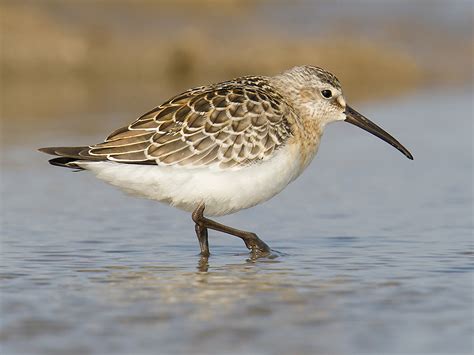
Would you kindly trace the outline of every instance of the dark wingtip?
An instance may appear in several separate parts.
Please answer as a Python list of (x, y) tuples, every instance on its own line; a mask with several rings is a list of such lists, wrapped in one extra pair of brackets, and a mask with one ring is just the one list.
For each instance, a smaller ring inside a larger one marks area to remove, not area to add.
[(52, 155), (56, 155), (55, 150), (55, 148), (53, 147), (45, 147), (43, 148), (38, 148), (37, 150), (40, 152)]
[(80, 170), (84, 170), (84, 169), (73, 163), (78, 160), (73, 158), (63, 157), (59, 157), (49, 160), (49, 162), (50, 164), (55, 166), (64, 167), (72, 169)]

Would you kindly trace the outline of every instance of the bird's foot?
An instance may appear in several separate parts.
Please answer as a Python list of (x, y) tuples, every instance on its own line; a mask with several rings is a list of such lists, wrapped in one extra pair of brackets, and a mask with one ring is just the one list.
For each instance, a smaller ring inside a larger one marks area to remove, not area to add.
[(271, 251), (271, 248), (264, 242), (254, 233), (249, 232), (251, 233), (248, 233), (248, 237), (244, 239), (244, 240), (246, 247), (250, 250), (252, 257), (264, 257), (270, 255)]

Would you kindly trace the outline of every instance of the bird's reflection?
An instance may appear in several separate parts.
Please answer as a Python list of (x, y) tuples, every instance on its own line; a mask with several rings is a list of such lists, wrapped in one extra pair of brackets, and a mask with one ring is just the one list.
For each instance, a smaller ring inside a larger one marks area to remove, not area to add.
[[(244, 264), (254, 263), (261, 262), (276, 261), (277, 258), (285, 254), (279, 252), (275, 250), (270, 250), (272, 251), (264, 253), (256, 251), (251, 251), (246, 259)], [(196, 268), (200, 272), (209, 272), (209, 256), (199, 255), (198, 264)]]
[[(121, 310), (121, 319), (132, 317), (135, 321), (142, 318), (149, 319), (150, 315), (161, 319), (163, 315), (186, 318), (197, 321), (226, 318), (232, 319), (242, 314), (271, 314), (279, 312), (282, 304), (288, 305), (288, 310), (283, 312), (288, 316), (318, 322), (331, 306), (321, 300), (328, 291), (334, 287), (342, 287), (340, 279), (337, 284), (319, 279), (313, 273), (303, 270), (290, 262), (281, 262), (287, 259), (277, 252), (273, 252), (265, 257), (246, 254), (234, 254), (217, 253), (208, 257), (197, 256), (193, 264), (167, 261), (161, 264), (124, 268), (107, 268), (107, 272), (90, 275), (94, 286), (103, 300)], [(304, 311), (304, 306), (316, 299), (321, 303), (316, 306), (320, 311), (310, 315)]]
[(197, 267), (197, 270), (201, 272), (208, 272), (209, 268), (209, 256), (206, 256), (200, 255)]

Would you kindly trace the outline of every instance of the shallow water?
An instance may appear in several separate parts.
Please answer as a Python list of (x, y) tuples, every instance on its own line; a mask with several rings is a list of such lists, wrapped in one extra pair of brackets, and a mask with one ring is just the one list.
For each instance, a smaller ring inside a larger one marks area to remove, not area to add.
[(423, 93), (397, 101), (366, 105), (358, 109), (387, 129), (413, 152), (415, 159), (412, 163), (391, 147), (353, 126), (340, 123), (328, 127), (318, 156), (305, 173), (277, 197), (261, 206), (219, 219), (234, 226), (255, 231), (278, 252), (275, 258), (251, 260), (240, 240), (210, 232), (211, 256), (207, 263), (200, 260), (190, 215), (155, 202), (130, 198), (83, 172), (77, 173), (47, 165), (47, 157), (33, 151), (38, 146), (96, 142), (107, 130), (92, 137), (74, 137), (73, 130), (48, 128), (4, 150), (2, 171), (1, 322), (2, 353), (78, 354), (235, 353), (302, 354), (327, 353), (469, 353), (473, 351), (473, 225), (472, 92)]

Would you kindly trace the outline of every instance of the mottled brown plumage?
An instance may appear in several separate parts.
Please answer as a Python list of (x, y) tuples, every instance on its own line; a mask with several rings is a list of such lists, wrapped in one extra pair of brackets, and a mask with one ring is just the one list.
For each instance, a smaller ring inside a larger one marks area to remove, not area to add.
[(218, 84), (191, 89), (174, 97), (141, 117), (131, 124), (117, 130), (108, 136), (104, 142), (90, 146), (87, 150), (87, 155), (98, 158), (127, 163), (155, 163), (159, 165), (176, 165), (189, 167), (207, 165), (215, 165), (220, 168), (244, 167), (257, 161), (263, 161), (269, 158), (276, 149), (283, 145), (292, 134), (292, 124), (296, 123), (295, 113), (292, 108), (264, 77), (244, 77)]

